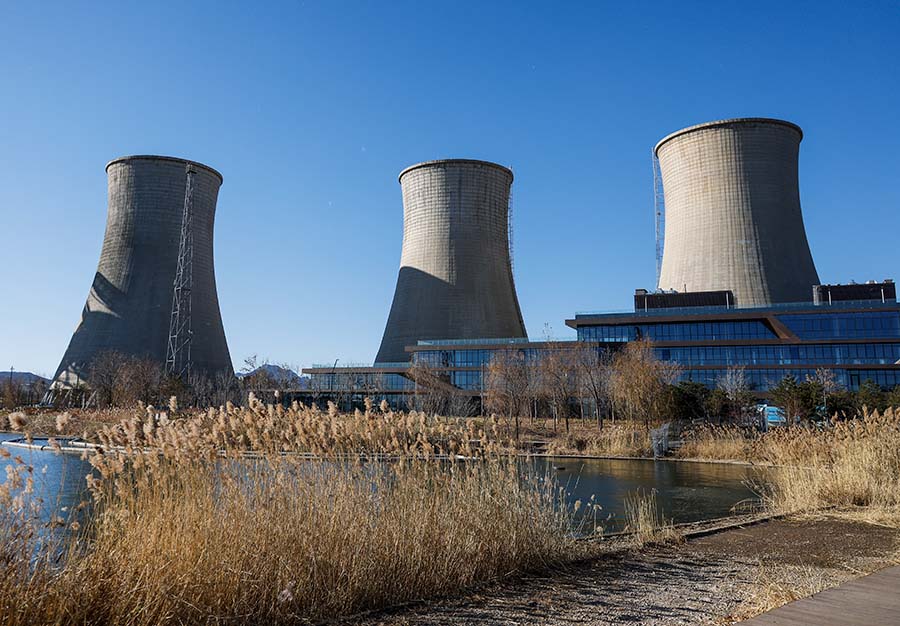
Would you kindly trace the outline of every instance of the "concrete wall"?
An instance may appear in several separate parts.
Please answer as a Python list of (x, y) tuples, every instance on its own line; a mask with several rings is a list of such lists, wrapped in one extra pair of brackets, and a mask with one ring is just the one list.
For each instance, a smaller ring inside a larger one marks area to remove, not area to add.
[(798, 154), (803, 132), (793, 124), (777, 120), (751, 118), (707, 123), (685, 129), (663, 139), (656, 148), (662, 174), (665, 202), (665, 245), (658, 288), (685, 291), (733, 290), (738, 306), (763, 306), (773, 303), (811, 300), (811, 286), (819, 281), (809, 248), (800, 207), (798, 177)]
[(400, 174), (404, 211), (404, 230), (400, 270), (392, 305), (376, 362), (399, 362), (410, 360), (403, 348), (424, 339), (501, 338), (526, 336), (512, 276), (509, 253), (508, 228), (509, 193), (513, 178), (512, 171), (493, 163), (467, 160), (428, 161), (408, 168)]
[[(56, 388), (63, 388), (81, 381), (89, 383), (90, 364), (95, 356), (105, 351), (114, 351), (133, 356), (149, 358), (163, 365), (165, 361), (186, 183), (186, 160), (165, 157), (135, 156), (114, 160), (108, 164), (108, 216), (100, 259), (82, 316), (54, 378)], [(193, 267), (192, 318), (193, 328), (192, 357), (194, 371), (212, 374), (222, 371), (233, 373), (218, 303), (213, 260), (213, 233), (217, 196), (222, 179), (219, 173), (201, 164), (194, 164), (193, 221)]]

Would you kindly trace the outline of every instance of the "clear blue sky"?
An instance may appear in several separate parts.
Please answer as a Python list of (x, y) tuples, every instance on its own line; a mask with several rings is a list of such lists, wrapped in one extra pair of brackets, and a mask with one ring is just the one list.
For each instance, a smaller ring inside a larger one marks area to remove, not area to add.
[(898, 229), (900, 225), (900, 2), (819, 2), (510, 3), (488, 2), (241, 3), (225, 2), (5, 3), (0, 26), (0, 234), (6, 278), (0, 304), (0, 366), (52, 375), (79, 318), (99, 256), (106, 215), (106, 162), (116, 156), (144, 153), (180, 156), (209, 164), (224, 173), (216, 224), (216, 267), (223, 320), (236, 366), (249, 354), (301, 366), (316, 362), (373, 360), (386, 321), (398, 268), (403, 228), (398, 171), (420, 160), (453, 157), (488, 159), (514, 168), (515, 262), (518, 291), (529, 334), (538, 338), (548, 322), (557, 336), (568, 334), (562, 320), (580, 310), (628, 308), (634, 288), (654, 286), (651, 148), (660, 137), (687, 125), (727, 117), (768, 116), (792, 120), (805, 130), (800, 162), (801, 199), (812, 251), (823, 282), (899, 278)]

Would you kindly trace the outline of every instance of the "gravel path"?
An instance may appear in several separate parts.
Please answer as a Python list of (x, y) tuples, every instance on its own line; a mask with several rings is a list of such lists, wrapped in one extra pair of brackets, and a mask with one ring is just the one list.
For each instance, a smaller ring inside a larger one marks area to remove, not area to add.
[(414, 605), (395, 611), (352, 621), (369, 626), (460, 624), (528, 624), (558, 626), (573, 624), (624, 624), (637, 625), (732, 624), (731, 616), (752, 614), (755, 606), (771, 600), (760, 596), (778, 591), (785, 602), (795, 591), (804, 595), (890, 564), (898, 543), (898, 530), (831, 518), (809, 521), (776, 521), (729, 531), (681, 544), (641, 549), (621, 549), (556, 573), (518, 577), (482, 589), (465, 596)]

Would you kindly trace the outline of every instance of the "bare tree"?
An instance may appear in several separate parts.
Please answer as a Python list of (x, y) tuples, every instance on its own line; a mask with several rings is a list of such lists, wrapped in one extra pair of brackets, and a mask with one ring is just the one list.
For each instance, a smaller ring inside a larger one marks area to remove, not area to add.
[(47, 381), (42, 378), (35, 378), (28, 386), (29, 403), (34, 404), (40, 403), (47, 391), (48, 387)]
[(114, 351), (103, 351), (96, 355), (90, 365), (88, 373), (88, 379), (95, 396), (98, 406), (105, 407), (113, 404), (116, 390), (118, 372), (124, 363), (124, 355)]
[(417, 409), (432, 415), (439, 415), (446, 412), (450, 395), (454, 390), (445, 374), (422, 361), (415, 361), (407, 370), (407, 376), (415, 382), (414, 401)]
[(541, 378), (544, 392), (551, 406), (554, 416), (554, 430), (559, 416), (564, 419), (566, 431), (569, 431), (569, 401), (578, 396), (580, 386), (579, 381), (579, 371), (575, 357), (576, 347), (567, 342), (548, 342), (543, 357), (540, 362)]
[(237, 380), (232, 372), (226, 370), (222, 370), (213, 374), (213, 389), (214, 399), (213, 403), (222, 406), (226, 405), (228, 401), (233, 400), (235, 395), (237, 395)]
[(748, 376), (744, 367), (739, 366), (726, 368), (725, 374), (721, 376), (717, 382), (717, 387), (724, 392), (731, 406), (735, 417), (739, 422), (743, 423), (744, 419), (747, 414), (747, 410), (752, 403), (753, 397), (750, 387)]
[(21, 385), (11, 377), (0, 384), (0, 397), (2, 397), (2, 405), (6, 408), (11, 410), (16, 408), (20, 405), (23, 394)]
[(267, 363), (259, 363), (257, 355), (253, 354), (244, 359), (244, 364), (241, 370), (240, 383), (243, 393), (243, 399), (245, 402), (252, 392), (257, 398), (264, 399), (266, 395), (266, 391), (274, 389), (275, 384), (274, 379), (266, 367)]
[(523, 353), (512, 349), (495, 351), (487, 368), (485, 386), (486, 395), (485, 400), (489, 410), (506, 416), (508, 423), (514, 423), (515, 438), (518, 439), (520, 434), (520, 416), (522, 407), (527, 398), (527, 393), (529, 380), (526, 361)]
[(275, 364), (270, 377), (270, 381), (274, 390), (279, 397), (284, 397), (285, 392), (289, 391), (296, 386), (298, 377), (296, 373), (296, 368), (285, 362)]
[(541, 359), (527, 359), (527, 366), (526, 370), (527, 380), (527, 385), (525, 391), (525, 401), (533, 422), (539, 415), (545, 415), (541, 410), (547, 403), (547, 386), (544, 381), (544, 376), (541, 365)]
[(578, 370), (578, 380), (580, 384), (580, 396), (591, 400), (594, 408), (598, 429), (603, 427), (603, 414), (610, 403), (612, 370), (612, 354), (610, 350), (603, 349), (586, 342), (580, 342), (573, 352), (575, 366)]
[(310, 389), (310, 399), (313, 404), (319, 407), (328, 391), (328, 380), (325, 376), (319, 375), (315, 375), (310, 378), (309, 391)]
[(828, 418), (828, 397), (844, 389), (833, 369), (817, 368), (813, 376), (808, 376), (807, 380), (817, 385), (821, 390), (824, 416)]
[(379, 372), (372, 372), (370, 373), (366, 373), (360, 384), (361, 390), (366, 396), (375, 397), (381, 395), (385, 392), (386, 378), (384, 374)]
[(140, 358), (112, 351), (99, 353), (90, 365), (88, 378), (89, 386), (94, 389), (98, 406), (131, 406), (141, 402), (147, 404), (157, 402), (163, 390), (163, 373), (161, 365), (149, 359)]
[(447, 414), (456, 417), (470, 417), (477, 413), (477, 402), (474, 396), (459, 392), (461, 393), (450, 393), (448, 400)]
[(116, 373), (113, 400), (114, 406), (133, 406), (140, 402), (147, 404), (156, 402), (160, 396), (160, 386), (163, 378), (161, 365), (149, 360), (130, 357), (124, 357)]
[(213, 405), (215, 401), (214, 396), (215, 392), (214, 383), (205, 372), (200, 372), (192, 371), (188, 377), (187, 384), (186, 404), (190, 404), (196, 407), (208, 407)]
[(652, 343), (646, 340), (631, 341), (614, 356), (611, 380), (611, 394), (615, 403), (623, 413), (633, 420), (643, 420), (649, 428), (653, 419), (660, 417), (667, 398), (670, 385), (677, 379), (678, 369), (674, 364), (661, 361), (654, 355)]

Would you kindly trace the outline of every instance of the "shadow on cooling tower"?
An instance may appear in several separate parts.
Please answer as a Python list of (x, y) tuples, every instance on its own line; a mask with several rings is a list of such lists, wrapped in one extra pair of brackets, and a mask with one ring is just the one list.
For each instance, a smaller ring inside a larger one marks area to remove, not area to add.
[[(126, 314), (128, 297), (101, 274), (97, 272), (92, 283), (89, 298), (83, 309), (80, 321), (71, 339), (72, 349), (77, 353), (88, 350), (88, 344), (93, 343), (92, 349), (95, 355), (107, 350), (116, 352), (123, 350), (134, 357), (151, 359), (158, 362), (166, 359), (164, 350), (154, 354), (141, 347), (149, 345), (139, 331), (136, 333), (127, 320), (132, 316)], [(92, 362), (88, 360), (77, 360), (65, 364), (63, 371), (58, 374), (57, 378), (62, 376), (63, 382), (84, 380), (88, 378)], [(115, 345), (102, 345), (102, 338), (120, 337), (124, 334), (132, 337), (131, 346)], [(98, 308), (91, 309), (92, 305)]]
[[(410, 360), (410, 353), (406, 352), (404, 347), (414, 345), (420, 340), (471, 338), (476, 336), (487, 338), (501, 338), (507, 335), (500, 330), (500, 320), (496, 319), (496, 310), (490, 298), (472, 298), (465, 295), (473, 293), (473, 286), (463, 283), (453, 284), (417, 269), (403, 266), (399, 272), (394, 299), (386, 326), (386, 332), (375, 362), (402, 362)], [(495, 334), (484, 330), (497, 328)]]
[(191, 372), (210, 376), (223, 372), (233, 373), (217, 298), (213, 253), (213, 234), (217, 199), (222, 177), (218, 172), (198, 162), (172, 157), (149, 155), (135, 155), (115, 159), (107, 164), (107, 217), (102, 249), (79, 324), (73, 334), (54, 377), (53, 389), (60, 390), (84, 383), (88, 385), (91, 365), (101, 353), (114, 352), (130, 357), (151, 360), (160, 366), (165, 365), (173, 303), (173, 286), (178, 264), (185, 206), (191, 207), (190, 289), (191, 315), (189, 324)]

